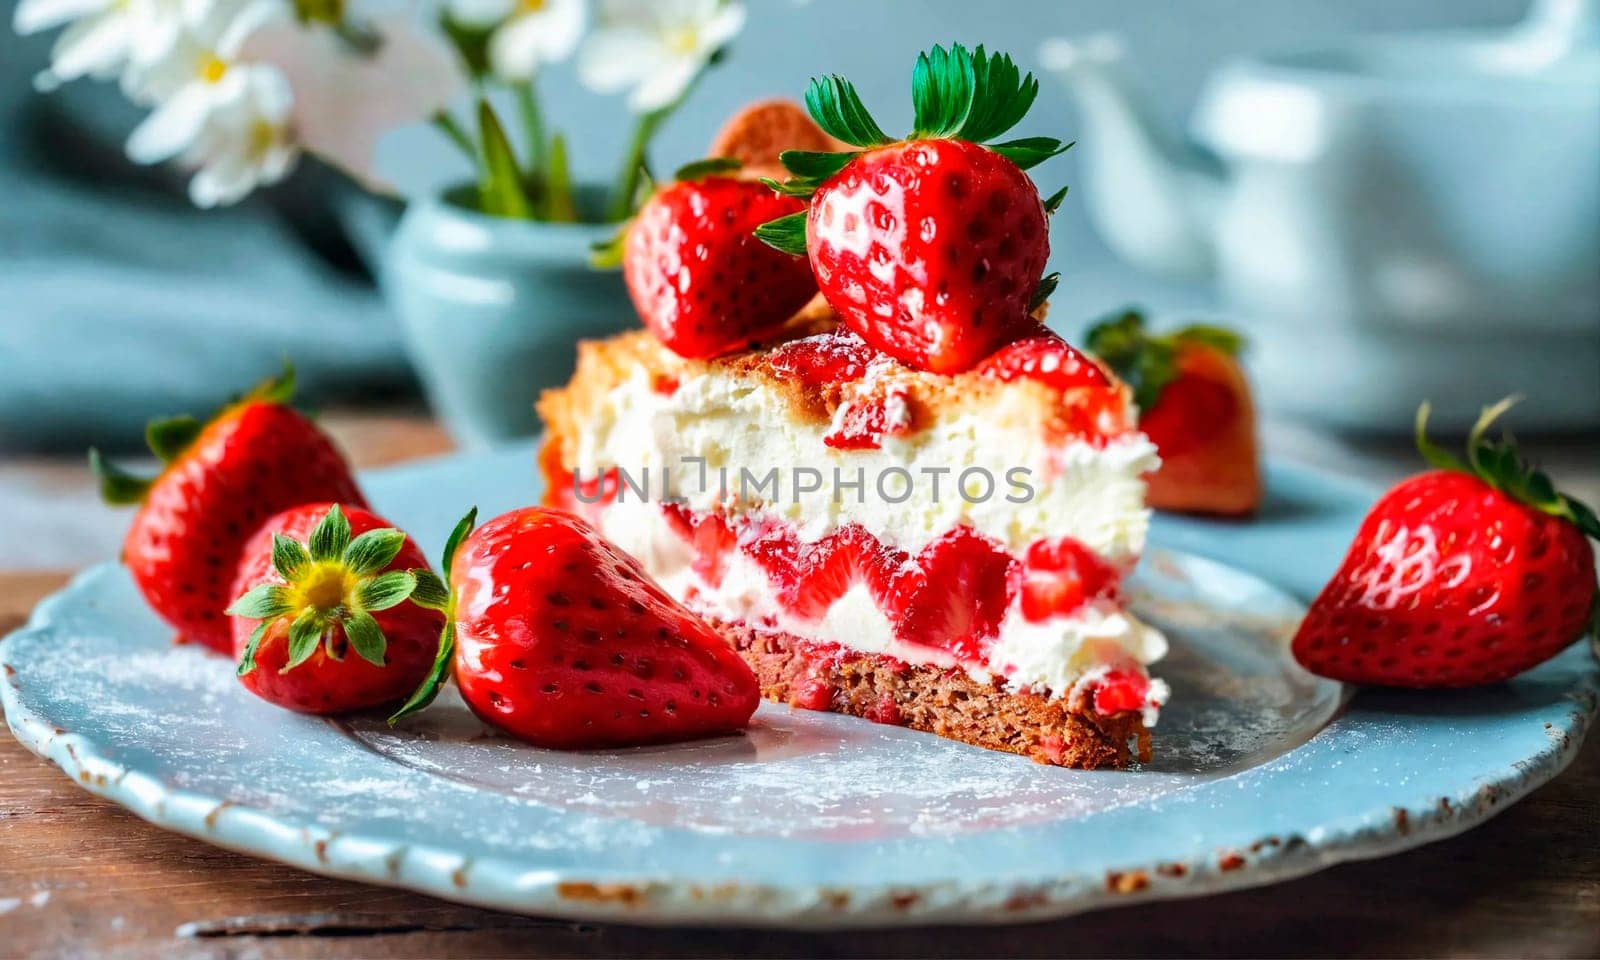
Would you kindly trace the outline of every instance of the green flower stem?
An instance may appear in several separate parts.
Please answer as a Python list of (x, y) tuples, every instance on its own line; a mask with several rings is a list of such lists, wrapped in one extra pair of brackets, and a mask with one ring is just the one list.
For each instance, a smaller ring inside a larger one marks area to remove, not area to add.
[(645, 167), (648, 146), (660, 125), (675, 107), (675, 103), (656, 111), (639, 115), (607, 212), (607, 219), (613, 222), (619, 222), (631, 216), (634, 210), (635, 196), (639, 188)]
[(470, 135), (449, 112), (442, 110), (433, 115), (431, 122), (438, 129), (453, 143), (457, 146), (475, 168), (481, 165), (478, 148)]
[(527, 157), (525, 172), (529, 179), (536, 183), (544, 181), (546, 172), (547, 142), (541, 110), (533, 81), (529, 79), (512, 85), (527, 142)]

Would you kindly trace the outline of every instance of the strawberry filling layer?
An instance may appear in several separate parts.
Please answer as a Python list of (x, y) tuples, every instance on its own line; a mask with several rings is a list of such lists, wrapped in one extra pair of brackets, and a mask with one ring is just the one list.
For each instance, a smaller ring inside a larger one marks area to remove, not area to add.
[(1151, 723), (1166, 689), (1149, 681), (1143, 666), (1165, 651), (1157, 635), (1122, 612), (1121, 570), (1069, 536), (1038, 540), (1014, 555), (996, 540), (966, 526), (954, 527), (913, 553), (884, 543), (859, 524), (848, 524), (809, 541), (786, 519), (759, 512), (741, 515), (693, 511), (681, 503), (616, 503), (616, 485), (603, 479), (584, 484), (584, 503), (568, 491), (561, 505), (587, 515), (634, 552), (668, 589), (705, 614), (804, 638), (803, 654), (821, 660), (872, 655), (912, 663), (961, 668), (974, 675), (1003, 677), (1015, 687), (1059, 696), (1081, 689), (1102, 715), (1141, 710)]

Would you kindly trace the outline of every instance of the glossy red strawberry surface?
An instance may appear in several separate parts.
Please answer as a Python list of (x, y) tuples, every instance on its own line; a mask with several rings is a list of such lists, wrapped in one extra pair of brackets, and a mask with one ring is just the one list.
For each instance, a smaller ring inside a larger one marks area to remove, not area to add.
[(1005, 345), (988, 357), (978, 367), (980, 374), (1004, 381), (1031, 379), (1063, 391), (1081, 387), (1109, 387), (1111, 382), (1099, 365), (1058, 335), (1047, 330)]
[(791, 376), (812, 389), (822, 389), (862, 379), (866, 374), (869, 366), (880, 353), (848, 330), (840, 330), (789, 341), (774, 348), (767, 356), (767, 364), (780, 375)]
[(176, 630), (181, 640), (201, 643), (220, 652), (232, 653), (233, 641), (229, 618), (222, 613), (234, 597), (230, 592), (243, 545), (265, 519), (285, 509), (308, 502), (331, 501), (364, 507), (365, 501), (343, 457), (324, 434), (302, 415), (280, 403), (247, 401), (222, 411), (152, 484), (125, 538), (122, 558), (147, 601)]
[(1363, 523), (1341, 567), (1315, 601), (1292, 643), (1295, 657), (1312, 672), (1349, 682), (1416, 687), (1461, 687), (1505, 680), (1553, 656), (1582, 635), (1595, 599), (1596, 581), (1592, 546), (1574, 523), (1529, 507), (1465, 472), (1437, 469), (1402, 482), (1379, 500)]
[(979, 145), (961, 140), (910, 140), (870, 149), (821, 185), (811, 200), (807, 222), (807, 250), (821, 291), (846, 325), (870, 344), (912, 366), (942, 374), (967, 370), (1002, 345), (1037, 327), (1028, 310), (1049, 255), (1046, 214), (1034, 184), (1015, 163)]
[(750, 668), (707, 624), (668, 595), (631, 557), (602, 538), (590, 524), (564, 511), (533, 507), (509, 512), (483, 525), (464, 541), (454, 556), (450, 581), (456, 593), (455, 677), (463, 699), (485, 722), (535, 745), (566, 749), (632, 745), (711, 735), (743, 728), (756, 706), (760, 694)]
[[(330, 643), (340, 655), (336, 658), (321, 643), (309, 659), (284, 672), (289, 656), (288, 617), (272, 622), (254, 652), (256, 667), (239, 678), (246, 688), (267, 701), (296, 711), (323, 714), (350, 711), (399, 701), (411, 692), (427, 673), (435, 657), (445, 614), (404, 602), (372, 614), (385, 638), (385, 664), (380, 667), (355, 654), (336, 625)], [(297, 506), (267, 519), (243, 547), (229, 596), (236, 599), (260, 584), (287, 582), (273, 567), (272, 556), (275, 533), (303, 543), (333, 505), (325, 502)], [(395, 525), (361, 507), (342, 505), (352, 536)], [(416, 542), (408, 537), (385, 571), (427, 569), (428, 562)], [(257, 621), (231, 616), (231, 649), (236, 660), (243, 656)]]
[(1077, 540), (1068, 537), (1037, 541), (1029, 546), (1018, 569), (1020, 576), (1019, 592), (1022, 613), (1027, 620), (1038, 621), (1057, 615), (1069, 614), (1089, 602), (1099, 599), (1115, 599), (1120, 588), (1120, 573)]
[(632, 300), (644, 323), (661, 342), (680, 356), (703, 359), (744, 348), (782, 325), (816, 293), (816, 282), (804, 258), (777, 251), (756, 239), (752, 231), (763, 222), (802, 210), (801, 200), (779, 196), (758, 182), (714, 176), (667, 185), (644, 204), (628, 231), (624, 247), (623, 272)]

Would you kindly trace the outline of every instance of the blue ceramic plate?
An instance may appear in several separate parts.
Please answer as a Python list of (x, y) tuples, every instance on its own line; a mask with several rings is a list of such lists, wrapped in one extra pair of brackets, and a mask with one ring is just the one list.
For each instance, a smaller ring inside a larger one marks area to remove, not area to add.
[[(1131, 772), (1060, 771), (893, 727), (764, 704), (747, 735), (657, 748), (563, 755), (494, 737), (448, 696), (415, 723), (392, 732), (376, 716), (332, 723), (282, 712), (252, 698), (233, 680), (231, 665), (191, 647), (175, 647), (119, 567), (95, 567), (41, 606), (30, 625), (0, 645), (6, 717), (19, 740), (95, 791), (170, 829), (323, 873), (415, 889), (451, 899), (522, 912), (648, 923), (713, 923), (804, 927), (1036, 919), (1138, 898), (1188, 896), (1291, 877), (1346, 859), (1381, 855), (1463, 831), (1553, 776), (1572, 758), (1595, 709), (1599, 670), (1584, 644), (1509, 685), (1453, 695), (1359, 694), (1303, 674), (1284, 653), (1306, 597), (1332, 572), (1372, 493), (1302, 470), (1274, 468), (1271, 501), (1257, 522), (1233, 525), (1160, 518), (1153, 548), (1131, 586), (1136, 607), (1170, 634), (1174, 654), (1160, 668), (1176, 692), (1155, 733), (1156, 762)], [(466, 502), (477, 502), (488, 515), (537, 498), (529, 449), (449, 459), (371, 475), (368, 488), (378, 509), (435, 548)]]

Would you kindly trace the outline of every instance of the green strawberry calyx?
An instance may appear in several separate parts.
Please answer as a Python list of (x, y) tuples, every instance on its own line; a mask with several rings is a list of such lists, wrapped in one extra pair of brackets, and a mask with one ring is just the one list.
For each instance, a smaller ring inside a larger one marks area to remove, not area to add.
[[(997, 143), (992, 142), (1015, 126), (1030, 109), (1039, 91), (1039, 82), (1031, 73), (1023, 74), (1007, 53), (987, 53), (981, 44), (973, 52), (958, 43), (947, 49), (937, 45), (919, 56), (913, 71), (912, 90), (915, 115), (912, 132), (905, 139), (954, 139), (980, 144), (1027, 170), (1069, 149), (1074, 144), (1047, 137), (1028, 137)], [(804, 98), (810, 114), (822, 129), (837, 140), (862, 149), (840, 152), (784, 151), (779, 158), (791, 176), (781, 182), (769, 178), (762, 181), (779, 193), (806, 199), (864, 151), (895, 142), (877, 125), (849, 80), (833, 75), (811, 79)], [(764, 223), (754, 233), (767, 244), (792, 255), (806, 255), (805, 210)], [(1054, 213), (1067, 194), (1064, 188), (1044, 202), (1046, 213)], [(1035, 307), (1049, 294), (1034, 294)]]
[(1435, 468), (1465, 473), (1476, 477), (1492, 488), (1531, 508), (1574, 524), (1588, 537), (1600, 539), (1600, 519), (1589, 506), (1558, 491), (1548, 475), (1523, 459), (1513, 436), (1503, 428), (1498, 438), (1487, 437), (1490, 427), (1522, 398), (1512, 395), (1483, 408), (1468, 435), (1465, 462), (1427, 438), (1426, 427), (1432, 406), (1424, 401), (1419, 407), (1415, 423), (1416, 444), (1423, 460)]
[[(209, 423), (221, 417), (229, 410), (246, 403), (255, 402), (283, 405), (290, 403), (296, 388), (296, 375), (292, 364), (285, 360), (282, 372), (262, 381), (242, 396), (233, 397), (206, 423), (188, 414), (151, 420), (146, 424), (145, 439), (149, 450), (165, 465), (173, 463), (187, 451)], [(155, 479), (134, 475), (108, 461), (96, 447), (88, 450), (89, 467), (97, 479), (101, 500), (110, 505), (132, 505), (143, 501)]]
[[(620, 267), (623, 260), (626, 238), (635, 219), (630, 217), (622, 222), (612, 237), (591, 244), (590, 266), (602, 270), (612, 270)], [(679, 168), (673, 175), (672, 183), (694, 181), (736, 173), (743, 165), (738, 159), (729, 157), (711, 157), (691, 162)], [(640, 190), (634, 204), (635, 209), (641, 208), (658, 189), (646, 171), (641, 171)]]
[(347, 646), (363, 659), (379, 667), (385, 666), (386, 638), (372, 614), (393, 607), (409, 599), (421, 606), (425, 581), (438, 579), (428, 570), (385, 570), (405, 544), (406, 534), (394, 528), (371, 529), (352, 539), (350, 524), (341, 507), (335, 503), (313, 529), (306, 544), (277, 533), (272, 539), (272, 566), (285, 583), (260, 583), (233, 602), (225, 612), (229, 615), (260, 621), (250, 636), (236, 670), (241, 677), (255, 670), (257, 649), (271, 624), (288, 621), (288, 657), (280, 672), (286, 673), (307, 661), (320, 645), (331, 659), (343, 660)]
[(1085, 341), (1086, 349), (1109, 366), (1132, 389), (1135, 402), (1141, 410), (1148, 411), (1158, 402), (1162, 393), (1179, 375), (1177, 362), (1179, 354), (1185, 347), (1204, 346), (1235, 356), (1244, 348), (1244, 339), (1236, 332), (1216, 325), (1194, 324), (1163, 335), (1148, 332), (1142, 311), (1130, 308), (1101, 320), (1090, 328)]
[[(456, 594), (446, 581), (429, 571), (413, 571), (417, 576), (417, 588), (411, 599), (418, 605), (444, 612), (445, 622), (434, 662), (425, 678), (408, 699), (387, 721), (391, 726), (408, 716), (425, 708), (436, 698), (450, 672), (456, 641)], [(441, 569), (448, 578), (455, 555), (460, 545), (476, 526), (477, 508), (473, 507), (458, 522), (447, 539), (441, 558)]]

